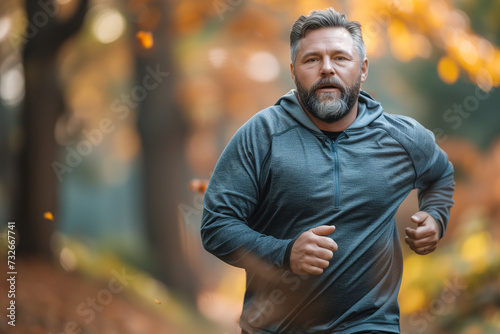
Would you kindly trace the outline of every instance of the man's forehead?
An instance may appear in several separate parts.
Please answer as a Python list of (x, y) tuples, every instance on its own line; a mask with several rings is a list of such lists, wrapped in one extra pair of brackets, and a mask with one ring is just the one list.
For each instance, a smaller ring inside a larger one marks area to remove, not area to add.
[(351, 34), (345, 28), (341, 27), (327, 27), (308, 31), (305, 36), (301, 39), (300, 44), (300, 48), (302, 52), (308, 51), (311, 48), (322, 48), (326, 47), (328, 48), (332, 47), (345, 49), (351, 52), (354, 44)]

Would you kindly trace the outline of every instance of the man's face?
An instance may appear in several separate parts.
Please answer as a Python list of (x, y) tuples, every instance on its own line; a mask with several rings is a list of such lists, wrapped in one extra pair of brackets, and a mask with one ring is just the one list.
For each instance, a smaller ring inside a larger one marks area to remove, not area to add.
[(295, 64), (291, 64), (292, 78), (295, 81), (300, 100), (305, 108), (315, 117), (324, 122), (330, 123), (340, 120), (355, 107), (357, 108), (357, 101), (360, 91), (361, 83), (365, 81), (368, 71), (368, 62), (366, 58), (361, 62), (350, 33), (345, 28), (322, 28), (317, 30), (310, 31), (300, 40), (299, 49), (296, 57)]

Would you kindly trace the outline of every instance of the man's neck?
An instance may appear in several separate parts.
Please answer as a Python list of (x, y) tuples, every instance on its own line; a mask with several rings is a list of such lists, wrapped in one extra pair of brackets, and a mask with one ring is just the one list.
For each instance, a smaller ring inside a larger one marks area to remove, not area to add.
[(325, 122), (317, 118), (310, 113), (302, 104), (302, 102), (300, 102), (301, 105), (306, 114), (317, 127), (322, 131), (339, 132), (346, 130), (354, 121), (356, 119), (358, 110), (358, 102), (356, 101), (355, 105), (351, 109), (343, 118), (337, 121), (331, 123)]

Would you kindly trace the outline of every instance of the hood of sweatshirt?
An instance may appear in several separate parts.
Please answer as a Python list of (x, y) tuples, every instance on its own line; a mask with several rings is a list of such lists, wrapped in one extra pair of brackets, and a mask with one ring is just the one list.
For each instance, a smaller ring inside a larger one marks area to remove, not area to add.
[[(376, 119), (383, 113), (383, 109), (380, 103), (371, 97), (368, 93), (361, 91), (358, 100), (358, 113), (355, 121), (344, 131), (349, 132), (352, 130), (366, 127)], [(298, 94), (296, 89), (292, 89), (286, 94), (281, 97), (274, 105), (279, 105), (294, 118), (304, 126), (317, 133), (322, 133), (320, 129), (312, 122), (303, 109), (298, 99)]]

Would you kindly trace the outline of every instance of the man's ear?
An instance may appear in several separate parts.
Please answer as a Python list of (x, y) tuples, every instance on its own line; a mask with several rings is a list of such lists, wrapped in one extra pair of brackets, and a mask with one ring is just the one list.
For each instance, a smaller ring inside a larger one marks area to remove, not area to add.
[(292, 80), (295, 82), (295, 76), (293, 63), (290, 63), (290, 67), (291, 75)]
[(361, 66), (361, 82), (364, 82), (367, 78), (368, 74), (368, 70), (369, 66), (368, 60), (369, 59), (365, 58)]

